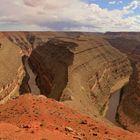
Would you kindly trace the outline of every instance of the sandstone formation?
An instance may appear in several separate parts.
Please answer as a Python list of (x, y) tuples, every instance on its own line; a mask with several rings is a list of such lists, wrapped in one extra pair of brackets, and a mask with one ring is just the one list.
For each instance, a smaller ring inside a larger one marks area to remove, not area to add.
[(133, 69), (132, 74), (130, 78), (130, 82), (128, 84), (123, 90), (122, 98), (118, 112), (118, 120), (124, 127), (125, 128), (132, 131), (139, 131), (140, 133), (140, 75), (140, 68), (139, 70), (140, 64), (140, 33), (107, 33), (106, 35), (107, 39), (112, 45), (113, 46), (118, 49), (124, 53), (126, 53), (131, 63), (132, 69)]
[[(44, 96), (39, 96), (26, 95), (10, 101), (0, 106), (0, 132), (3, 130), (0, 134), (0, 138), (9, 139), (9, 134), (14, 139), (50, 139), (50, 140), (55, 139), (54, 134), (56, 135), (58, 139), (66, 139), (109, 140), (117, 139), (118, 140), (127, 140), (131, 139), (139, 140), (140, 138), (139, 133), (131, 133), (120, 128), (116, 127), (104, 118), (106, 111), (108, 107), (109, 99), (113, 93), (119, 89), (123, 88), (123, 93), (118, 111), (117, 118), (124, 128), (133, 131), (139, 131), (139, 81), (139, 50), (140, 40), (139, 33), (108, 33), (104, 35), (95, 33), (63, 32), (4, 32), (0, 34), (0, 76), (2, 77), (0, 83), (0, 98), (3, 102), (18, 93), (23, 94), (31, 92), (31, 88), (28, 82), (30, 77), (25, 64), (25, 60), (29, 60), (29, 64), (36, 77), (33, 83), (36, 83), (41, 92)], [(45, 98), (45, 96), (52, 98), (62, 103), (59, 103), (53, 100)], [(81, 112), (91, 117), (88, 117), (80, 114), (75, 111)], [(77, 111), (72, 110), (65, 106), (69, 106)], [(15, 92), (15, 87), (18, 90)]]
[(132, 133), (128, 131), (126, 131), (120, 128), (110, 126), (101, 121), (96, 121), (95, 119), (91, 119), (90, 117), (82, 115), (73, 110), (68, 108), (62, 104), (55, 101), (42, 96), (23, 95), (16, 99), (8, 101), (7, 104), (1, 105), (0, 106), (0, 139), (15, 140), (15, 139), (22, 140), (57, 140), (55, 139), (62, 140), (133, 140), (139, 140), (140, 138), (140, 134), (136, 133)]
[[(101, 38), (94, 35), (90, 38), (91, 37), (82, 36), (74, 39), (66, 37), (56, 38), (51, 39), (47, 42), (33, 50), (29, 59), (34, 71), (38, 75), (37, 79), (37, 83), (42, 93), (48, 97), (53, 98), (59, 101), (62, 101), (66, 104), (79, 110), (83, 113), (87, 114), (92, 115), (98, 114), (103, 115), (106, 110), (109, 98), (112, 95), (110, 93), (120, 88), (127, 82), (130, 75), (131, 70), (129, 62), (124, 54), (121, 53), (115, 49), (111, 47), (109, 43)], [(121, 83), (120, 85), (117, 83)]]
[(8, 40), (8, 38), (2, 33), (0, 33), (0, 67), (0, 101), (1, 103), (5, 101), (16, 94), (19, 94), (18, 90), (24, 74), (24, 72), (21, 57), (21, 51), (18, 47)]
[[(69, 106), (74, 107), (78, 110), (84, 113), (94, 116), (95, 114), (99, 115), (105, 115), (109, 99), (112, 93), (116, 90), (120, 88), (126, 83), (127, 83), (130, 75), (131, 69), (129, 62), (126, 56), (115, 49), (111, 47), (109, 43), (100, 37), (98, 37), (92, 33), (84, 33), (50, 32), (9, 32), (3, 34), (14, 44), (18, 46), (22, 49), (22, 54), (29, 57), (29, 63), (33, 70), (37, 75), (36, 82), (42, 93), (48, 97), (53, 98), (59, 101), (62, 101)], [(30, 90), (27, 85), (28, 75), (26, 74), (23, 81), (21, 93), (30, 92)]]
[[(106, 111), (109, 98), (113, 92), (123, 86), (127, 82), (130, 75), (131, 68), (126, 56), (115, 49), (111, 47), (109, 43), (103, 39), (93, 34), (81, 33), (73, 33), (61, 32), (63, 33), (53, 32), (44, 33), (38, 32), (10, 32), (4, 34), (12, 43), (20, 47), (23, 55), (29, 56), (30, 64), (33, 70), (37, 75), (37, 84), (40, 89), (42, 93), (48, 97), (53, 98), (59, 101), (62, 101), (71, 107), (75, 107), (82, 112), (91, 115), (99, 114), (104, 115)], [(28, 80), (27, 74), (24, 79), (21, 93), (30, 91), (26, 84)]]

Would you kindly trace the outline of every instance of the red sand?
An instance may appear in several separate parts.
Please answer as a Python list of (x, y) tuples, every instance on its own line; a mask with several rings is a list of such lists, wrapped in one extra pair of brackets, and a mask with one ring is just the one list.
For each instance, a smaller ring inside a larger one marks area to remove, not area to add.
[(101, 121), (97, 121), (87, 116), (82, 115), (71, 109), (63, 105), (63, 104), (47, 98), (43, 96), (23, 95), (25, 96), (20, 96), (19, 98), (8, 101), (6, 104), (0, 105), (0, 139), (9, 140), (69, 140), (73, 139), (78, 140), (140, 140), (140, 134), (138, 133), (132, 133), (124, 130), (118, 127), (108, 125), (104, 122)]

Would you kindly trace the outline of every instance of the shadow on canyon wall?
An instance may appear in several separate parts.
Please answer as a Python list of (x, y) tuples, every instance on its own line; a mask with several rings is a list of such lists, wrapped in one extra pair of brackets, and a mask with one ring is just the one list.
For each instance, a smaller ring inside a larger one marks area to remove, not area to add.
[(140, 69), (140, 61), (139, 63), (140, 57), (140, 41), (135, 39), (129, 39), (122, 37), (123, 38), (108, 39), (108, 40), (111, 44), (113, 46), (118, 49), (122, 52), (126, 54), (127, 55), (131, 65), (132, 69), (132, 74), (131, 74), (129, 82), (123, 89), (120, 100), (120, 105), (118, 108), (117, 120), (125, 129), (129, 129), (128, 128), (130, 124), (126, 123), (125, 121), (120, 118), (123, 116), (119, 115), (123, 112), (132, 122), (131, 121), (131, 125), (138, 124), (140, 121), (140, 104), (139, 100), (140, 94), (140, 75), (139, 77)]
[(46, 96), (52, 98), (56, 100), (60, 100), (61, 95), (67, 84), (68, 80), (68, 67), (73, 63), (74, 55), (72, 51), (71, 50), (75, 49), (76, 46), (77, 48), (77, 44), (75, 43), (67, 42), (56, 39), (52, 39), (45, 43), (43, 45), (39, 46), (33, 50), (29, 58), (29, 63), (34, 73), (37, 75), (36, 80), (37, 86), (39, 87), (41, 94), (45, 95)]
[(25, 66), (25, 60), (27, 57), (28, 56), (23, 56), (22, 59), (22, 61), (24, 69), (25, 72), (24, 77), (21, 83), (19, 90), (19, 94), (22, 95), (26, 93), (30, 93), (31, 91), (31, 89), (28, 83), (28, 82), (30, 78), (29, 73), (28, 75), (27, 70)]

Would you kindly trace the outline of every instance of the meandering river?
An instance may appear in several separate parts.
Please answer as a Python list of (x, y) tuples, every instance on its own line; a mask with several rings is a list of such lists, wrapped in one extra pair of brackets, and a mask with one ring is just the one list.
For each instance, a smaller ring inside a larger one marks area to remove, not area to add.
[(29, 85), (32, 93), (35, 95), (40, 95), (40, 91), (37, 85), (36, 84), (36, 76), (31, 69), (28, 62), (28, 61), (27, 57), (24, 62), (25, 63), (26, 71), (29, 75), (30, 78), (28, 82)]
[(119, 90), (114, 93), (112, 95), (109, 101), (109, 104), (108, 109), (106, 114), (106, 118), (113, 123), (117, 125), (119, 124), (117, 123), (115, 118), (116, 118), (117, 107), (118, 107), (120, 99), (120, 94), (121, 90)]

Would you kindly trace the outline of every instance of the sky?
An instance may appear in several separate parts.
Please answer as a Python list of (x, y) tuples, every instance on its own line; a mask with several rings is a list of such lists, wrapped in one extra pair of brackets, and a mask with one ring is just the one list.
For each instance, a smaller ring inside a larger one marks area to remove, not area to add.
[(0, 0), (0, 6), (1, 4), (0, 13), (0, 31), (78, 31), (95, 32), (118, 31), (140, 31), (140, 0)]

